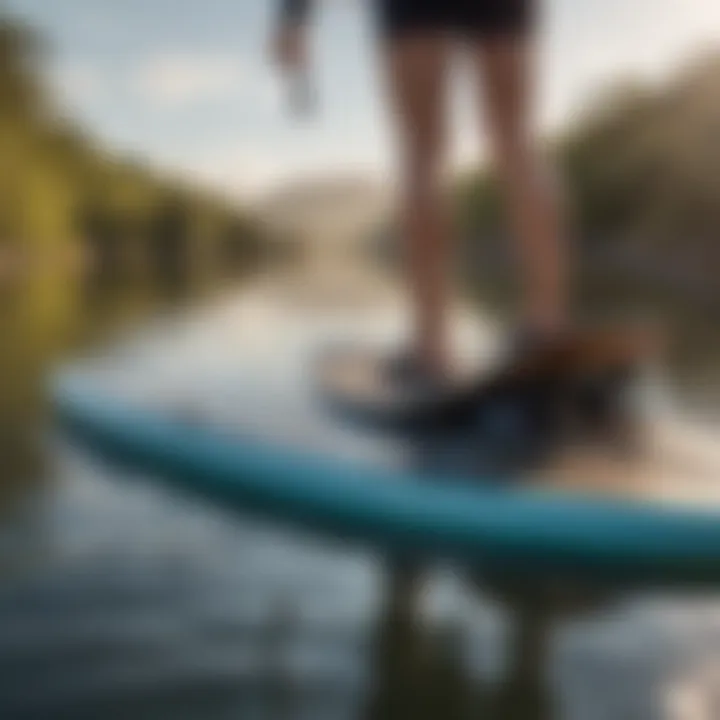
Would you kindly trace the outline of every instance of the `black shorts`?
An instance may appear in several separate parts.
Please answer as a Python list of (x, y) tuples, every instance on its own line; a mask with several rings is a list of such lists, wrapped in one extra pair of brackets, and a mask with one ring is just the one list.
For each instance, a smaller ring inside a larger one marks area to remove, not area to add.
[(381, 32), (386, 37), (392, 38), (409, 33), (431, 31), (447, 31), (466, 36), (523, 35), (531, 31), (534, 25), (537, 0), (375, 0)]

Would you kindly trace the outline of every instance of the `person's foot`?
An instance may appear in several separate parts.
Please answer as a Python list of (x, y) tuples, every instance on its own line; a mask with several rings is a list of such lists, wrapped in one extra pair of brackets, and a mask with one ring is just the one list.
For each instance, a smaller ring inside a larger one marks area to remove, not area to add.
[(446, 377), (444, 373), (430, 364), (423, 362), (419, 356), (407, 350), (389, 357), (381, 362), (380, 372), (383, 380), (393, 391), (414, 396), (426, 396), (440, 392), (446, 384)]

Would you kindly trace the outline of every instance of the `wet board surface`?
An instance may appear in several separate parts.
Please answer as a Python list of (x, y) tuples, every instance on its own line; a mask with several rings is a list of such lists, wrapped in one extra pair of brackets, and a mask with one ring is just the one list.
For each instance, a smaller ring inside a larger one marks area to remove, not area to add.
[[(310, 378), (317, 349), (341, 337), (394, 347), (402, 340), (403, 316), (386, 302), (335, 304), (329, 312), (280, 297), (262, 287), (213, 308), (172, 322), (167, 319), (111, 349), (105, 362), (93, 359), (59, 375), (52, 389), (59, 420), (86, 448), (149, 479), (157, 479), (240, 514), (253, 512), (318, 533), (365, 544), (385, 553), (468, 562), (491, 573), (515, 573), (522, 577), (562, 577), (637, 584), (713, 584), (720, 580), (720, 463), (714, 431), (680, 420), (662, 396), (649, 391), (646, 451), (631, 457), (609, 454), (604, 447), (570, 446), (546, 464), (520, 472), (500, 466), (472, 436), (414, 439), (363, 429), (335, 418), (319, 400)], [(497, 361), (499, 350), (491, 328), (479, 318), (459, 310), (454, 317), (457, 353), (478, 363)]]

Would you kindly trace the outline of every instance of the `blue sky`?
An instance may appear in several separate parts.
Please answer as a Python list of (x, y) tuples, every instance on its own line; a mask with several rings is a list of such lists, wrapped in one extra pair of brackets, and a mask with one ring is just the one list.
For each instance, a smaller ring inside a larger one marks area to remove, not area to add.
[[(6, 6), (45, 32), (54, 47), (54, 61), (47, 76), (70, 113), (109, 144), (147, 157), (152, 163), (181, 172), (239, 195), (252, 195), (292, 178), (340, 173), (385, 175), (392, 169), (391, 135), (382, 106), (366, 0), (326, 0), (319, 15), (315, 64), (322, 111), (310, 122), (297, 123), (285, 112), (282, 89), (265, 58), (267, 32), (274, 0), (6, 0)], [(565, 123), (604, 82), (620, 74), (662, 75), (707, 45), (720, 44), (720, 2), (716, 0), (546, 0), (546, 15), (541, 58), (541, 120), (546, 127)], [(454, 162), (467, 165), (482, 155), (482, 135), (475, 120), (470, 93), (458, 83), (453, 112), (455, 128)]]

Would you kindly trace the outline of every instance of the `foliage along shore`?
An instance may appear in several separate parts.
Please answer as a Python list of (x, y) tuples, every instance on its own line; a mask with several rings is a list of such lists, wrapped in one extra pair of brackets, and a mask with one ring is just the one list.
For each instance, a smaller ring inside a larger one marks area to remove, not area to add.
[(150, 274), (183, 274), (191, 268), (243, 266), (261, 251), (263, 230), (253, 215), (211, 192), (163, 175), (141, 161), (107, 150), (89, 136), (77, 124), (62, 115), (42, 79), (42, 68), (50, 55), (41, 37), (14, 19), (0, 19), (0, 279), (40, 271), (91, 269), (100, 274), (135, 277)]
[[(584, 270), (629, 276), (641, 282), (662, 284), (667, 291), (692, 293), (705, 306), (720, 310), (720, 285), (716, 282), (720, 260), (720, 53), (707, 53), (661, 83), (624, 82), (607, 89), (565, 131), (549, 143), (548, 151), (567, 189), (573, 254)], [(456, 189), (457, 213), (466, 251), (472, 255), (470, 279), (504, 272), (511, 261), (507, 248), (502, 199), (493, 172), (484, 169), (461, 178)]]

